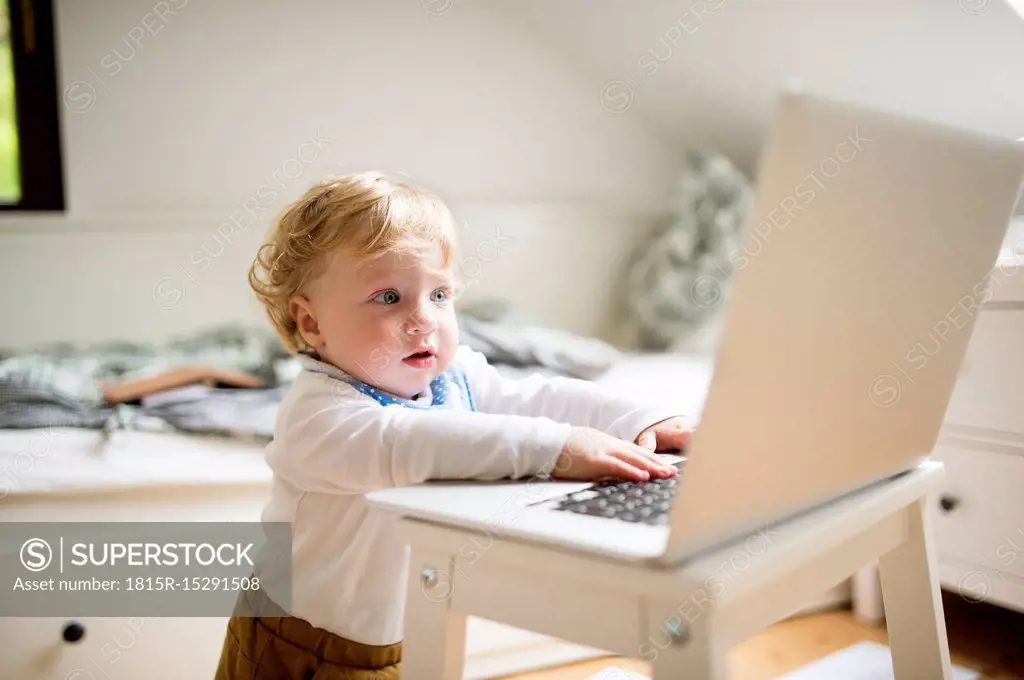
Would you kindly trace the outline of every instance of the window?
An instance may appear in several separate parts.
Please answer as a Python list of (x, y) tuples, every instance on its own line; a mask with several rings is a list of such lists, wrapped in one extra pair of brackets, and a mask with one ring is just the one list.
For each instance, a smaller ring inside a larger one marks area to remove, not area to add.
[(0, 210), (62, 210), (64, 206), (60, 147), (58, 98), (56, 75), (55, 40), (52, 0), (0, 0), (0, 132)]

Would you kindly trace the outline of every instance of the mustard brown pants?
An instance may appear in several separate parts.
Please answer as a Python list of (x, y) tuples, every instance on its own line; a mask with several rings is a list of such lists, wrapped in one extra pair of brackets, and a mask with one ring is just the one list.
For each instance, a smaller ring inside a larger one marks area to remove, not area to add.
[[(303, 619), (287, 616), (238, 615), (236, 608), (236, 615), (231, 617), (227, 628), (215, 680), (396, 680), (400, 679), (401, 643), (381, 646), (367, 645), (349, 640), (312, 625)], [(248, 612), (273, 611), (273, 607), (266, 607), (267, 597), (258, 591), (251, 591), (241, 596), (239, 605)]]

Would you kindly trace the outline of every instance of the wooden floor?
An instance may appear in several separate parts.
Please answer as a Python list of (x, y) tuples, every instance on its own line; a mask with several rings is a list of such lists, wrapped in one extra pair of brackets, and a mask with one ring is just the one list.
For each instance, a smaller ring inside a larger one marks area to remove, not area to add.
[[(860, 641), (888, 642), (884, 626), (870, 626), (857, 622), (850, 611), (842, 610), (798, 617), (778, 624), (734, 649), (730, 655), (729, 680), (767, 680), (777, 677)], [(1024, 678), (1024, 615), (982, 603), (969, 602), (953, 594), (943, 593), (943, 601), (953, 663), (980, 671), (986, 680), (1011, 680)], [(650, 674), (649, 666), (641, 661), (616, 657), (610, 657), (565, 667), (516, 676), (515, 680), (584, 680), (609, 667), (617, 667), (644, 674)]]

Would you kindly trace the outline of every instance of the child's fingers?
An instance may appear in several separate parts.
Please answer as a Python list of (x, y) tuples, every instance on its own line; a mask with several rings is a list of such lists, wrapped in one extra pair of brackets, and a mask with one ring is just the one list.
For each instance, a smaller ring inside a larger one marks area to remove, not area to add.
[(649, 481), (650, 475), (646, 470), (634, 465), (629, 461), (613, 455), (609, 455), (604, 458), (603, 463), (608, 473), (620, 478), (640, 482)]
[(691, 439), (693, 431), (691, 427), (684, 429), (676, 429), (659, 432), (657, 437), (658, 443), (655, 451), (678, 450), (684, 449)]
[(679, 449), (683, 448), (690, 438), (690, 430), (669, 430), (659, 433), (658, 438), (661, 449)]
[(664, 458), (659, 454), (654, 451), (650, 451), (646, 449), (640, 449), (640, 452), (647, 462), (647, 469), (652, 472), (656, 472), (662, 477), (668, 477), (673, 476), (678, 473), (678, 469), (670, 464), (666, 463)]
[(636, 444), (642, 447), (654, 451), (657, 445), (657, 436), (654, 431), (646, 430), (639, 435)]
[(666, 464), (654, 453), (639, 447), (635, 447), (616, 451), (613, 455), (625, 461), (631, 465), (652, 474), (656, 474), (660, 477), (664, 477), (669, 475), (675, 470)]

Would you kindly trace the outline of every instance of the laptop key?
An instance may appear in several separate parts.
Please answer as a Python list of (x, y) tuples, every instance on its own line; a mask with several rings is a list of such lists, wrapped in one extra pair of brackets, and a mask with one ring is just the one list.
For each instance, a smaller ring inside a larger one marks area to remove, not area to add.
[(630, 522), (640, 522), (653, 526), (663, 526), (669, 523), (669, 515), (679, 479), (678, 475), (670, 478), (650, 480), (643, 483), (625, 481), (621, 482), (609, 481), (597, 483), (585, 490), (568, 495), (560, 501), (554, 509), (605, 518), (612, 518)]

